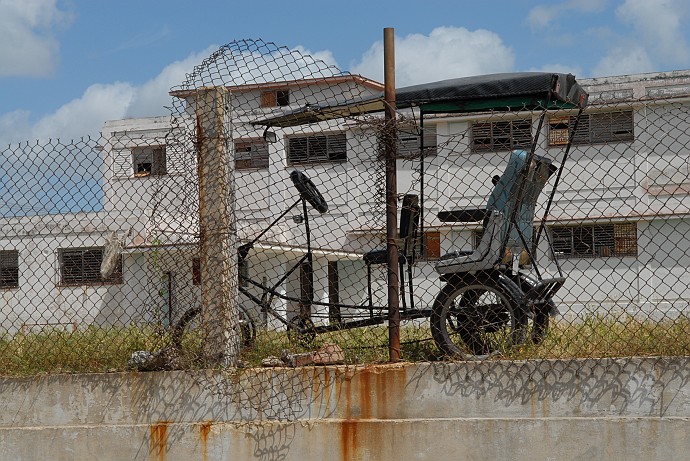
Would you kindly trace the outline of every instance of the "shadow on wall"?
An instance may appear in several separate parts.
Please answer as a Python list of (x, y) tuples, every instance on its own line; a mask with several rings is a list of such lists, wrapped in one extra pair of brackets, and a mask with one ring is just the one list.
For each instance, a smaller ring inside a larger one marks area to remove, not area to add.
[(420, 365), (414, 375), (410, 377), (410, 385), (421, 381), (431, 374), (445, 396), (461, 399), (486, 400), (501, 405), (492, 407), (494, 418), (499, 408), (529, 408), (536, 417), (561, 416), (654, 416), (659, 417), (685, 415), (683, 411), (688, 402), (680, 398), (690, 380), (690, 370), (687, 359), (682, 357), (650, 357), (646, 358), (543, 360), (516, 362), (507, 361), (467, 363), (433, 363)]
[(57, 375), (29, 378), (0, 378), (0, 404), (5, 410), (0, 416), (0, 427), (29, 427), (109, 425), (150, 428), (133, 441), (139, 453), (158, 456), (189, 445), (191, 436), (200, 450), (218, 449), (217, 441), (210, 444), (210, 438), (222, 437), (222, 447), (231, 439), (250, 455), (266, 461), (286, 458), (303, 428), (325, 421), (340, 427), (341, 443), (346, 444), (358, 422), (390, 420), (446, 420), (475, 418), (610, 417), (642, 418), (685, 417), (690, 406), (690, 369), (687, 358), (651, 358), (563, 360), (512, 362), (506, 361), (460, 362), (323, 367), (243, 369), (232, 372), (215, 370), (69, 375)]

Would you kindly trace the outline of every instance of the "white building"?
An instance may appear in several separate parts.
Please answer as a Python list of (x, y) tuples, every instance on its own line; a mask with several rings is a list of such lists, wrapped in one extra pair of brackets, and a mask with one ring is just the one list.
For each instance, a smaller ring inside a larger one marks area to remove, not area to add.
[[(167, 324), (200, 301), (197, 253), (198, 229), (198, 182), (194, 150), (167, 117), (108, 121), (103, 128), (103, 210), (92, 214), (3, 218), (0, 245), (2, 280), (0, 306), (3, 329), (11, 332), (50, 325), (72, 328), (87, 324), (124, 324), (148, 320)], [(659, 317), (687, 310), (690, 257), (689, 220), (690, 110), (690, 71), (580, 80), (590, 95), (590, 106), (583, 117), (547, 222), (560, 265), (569, 278), (557, 299), (562, 314), (614, 308), (631, 312), (652, 312)], [(354, 76), (231, 87), (232, 111), (231, 121), (235, 163), (237, 233), (244, 242), (251, 239), (297, 199), (288, 174), (296, 168), (305, 172), (328, 199), (330, 209), (324, 215), (309, 210), (313, 239), (314, 301), (366, 304), (366, 268), (360, 256), (383, 243), (382, 168), (372, 122), (345, 120), (280, 130), (276, 144), (263, 141), (263, 128), (248, 123), (272, 113), (330, 99), (351, 99), (380, 93), (382, 85)], [(537, 132), (539, 113), (496, 114), (483, 113), (470, 116), (436, 116), (425, 120), (424, 210), (425, 251), (414, 269), (416, 304), (429, 304), (440, 287), (432, 262), (450, 249), (472, 247), (480, 225), (450, 225), (435, 218), (438, 210), (483, 206), (492, 186), (489, 178), (502, 171), (509, 150), (529, 142)], [(240, 271), (254, 281), (263, 282), (296, 300), (305, 294), (305, 273), (298, 269), (284, 277), (302, 256), (305, 235), (295, 208), (260, 241)], [(563, 131), (573, 120), (572, 112), (550, 114), (541, 130), (537, 153), (560, 160), (563, 149)], [(113, 231), (125, 240), (120, 271), (107, 281), (99, 273), (103, 246)], [(398, 161), (398, 192), (420, 192), (418, 155)], [(553, 273), (557, 268), (543, 240), (539, 252), (541, 265)], [(419, 145), (415, 129), (402, 129), (401, 148)], [(298, 301), (275, 301), (274, 306), (280, 314), (298, 312)], [(324, 322), (337, 313), (315, 303), (311, 311)], [(380, 267), (375, 276), (375, 289), (385, 284)], [(180, 123), (193, 124), (192, 109)], [(175, 94), (192, 105), (191, 94)], [(248, 289), (260, 297), (261, 290), (250, 284)], [(386, 298), (384, 288), (375, 302), (379, 304)], [(413, 125), (414, 113), (406, 114)]]

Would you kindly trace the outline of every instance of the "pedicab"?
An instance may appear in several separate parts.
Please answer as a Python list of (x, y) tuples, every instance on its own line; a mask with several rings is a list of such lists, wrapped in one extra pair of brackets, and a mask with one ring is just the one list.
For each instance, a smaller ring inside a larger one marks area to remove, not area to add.
[[(424, 224), (424, 137), (420, 136), (420, 191), (403, 194), (400, 208), (399, 245), (401, 320), (428, 319), (432, 336), (439, 350), (450, 356), (486, 356), (529, 341), (540, 342), (556, 309), (554, 296), (567, 280), (555, 255), (545, 223), (568, 156), (577, 121), (587, 103), (588, 95), (570, 74), (528, 72), (497, 74), (460, 78), (402, 88), (396, 91), (396, 109), (415, 111), (423, 131), (425, 116), (443, 114), (463, 115), (520, 112), (538, 113), (538, 121), (532, 144), (527, 149), (512, 150), (502, 174), (493, 178), (493, 189), (484, 207), (477, 209), (452, 209), (438, 212), (437, 219), (445, 223), (481, 223), (482, 237), (475, 249), (455, 249), (440, 257), (434, 268), (443, 284), (432, 305), (415, 305), (412, 267), (417, 263), (416, 249)], [(290, 274), (302, 267), (311, 267), (313, 253), (308, 206), (324, 214), (328, 209), (327, 201), (304, 171), (290, 172), (295, 200), (259, 234), (239, 247), (238, 262), (247, 259), (268, 231), (295, 209), (301, 210), (300, 219), (306, 238), (305, 253), (274, 284), (241, 276), (244, 283), (239, 284), (242, 333), (245, 342), (250, 344), (257, 328), (248, 304), (255, 304), (263, 315), (278, 320), (295, 337), (307, 342), (320, 333), (384, 324), (388, 319), (388, 307), (373, 305), (371, 266), (386, 264), (386, 250), (380, 248), (361, 254), (367, 269), (367, 293), (365, 302), (355, 305), (323, 302), (313, 299), (313, 292), (307, 300), (286, 295), (280, 288)], [(270, 134), (271, 130), (317, 123), (332, 119), (358, 117), (384, 111), (386, 103), (383, 94), (361, 100), (313, 104), (252, 122)], [(538, 140), (548, 113), (565, 110), (575, 111), (577, 115), (559, 161), (537, 153)], [(558, 274), (549, 276), (538, 266), (535, 251), (541, 238), (545, 238)], [(355, 313), (335, 321), (314, 323), (312, 309), (313, 305), (337, 308)], [(535, 227), (536, 204), (547, 182), (554, 178), (542, 218)], [(291, 317), (274, 309), (275, 299), (298, 302), (301, 311)], [(180, 331), (201, 309), (197, 307), (190, 310), (176, 327)], [(259, 288), (260, 296), (246, 287)]]

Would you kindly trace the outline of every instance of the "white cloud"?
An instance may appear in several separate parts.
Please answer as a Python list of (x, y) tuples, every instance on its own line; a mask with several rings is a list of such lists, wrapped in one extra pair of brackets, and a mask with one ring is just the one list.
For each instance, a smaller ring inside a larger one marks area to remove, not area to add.
[(115, 119), (124, 117), (135, 93), (134, 89), (129, 83), (118, 82), (110, 84), (95, 84), (87, 88), (81, 97), (66, 103), (53, 113), (45, 115), (35, 122), (31, 122), (29, 112), (21, 110), (8, 113), (0, 116), (0, 146), (18, 142), (61, 138), (65, 140), (90, 135), (94, 135), (99, 132), (104, 121), (110, 119)]
[(0, 67), (0, 77), (15, 76), (21, 76), (42, 77), (51, 75), (57, 65), (59, 57), (59, 44), (54, 35), (54, 27), (67, 25), (71, 16), (57, 7), (57, 0), (0, 0)]
[[(227, 62), (217, 46), (213, 46), (168, 65), (155, 77), (139, 86), (127, 82), (101, 83), (92, 85), (78, 98), (66, 103), (53, 113), (47, 114), (32, 122), (30, 113), (26, 111), (15, 111), (0, 115), (0, 146), (30, 140), (54, 138), (68, 139), (97, 134), (106, 120), (134, 117), (169, 115), (168, 109), (172, 104), (170, 89), (179, 86), (189, 77), (196, 85), (253, 83), (275, 79), (291, 79), (337, 73), (335, 62), (330, 51), (320, 51), (312, 54), (301, 47), (291, 50), (281, 49), (272, 55), (249, 53), (240, 57), (233, 54), (233, 63)], [(217, 55), (218, 59), (207, 61), (207, 57)], [(204, 68), (199, 67), (202, 62), (206, 63)]]
[(690, 58), (690, 49), (685, 34), (687, 30), (687, 25), (690, 8), (686, 0), (627, 0), (616, 9), (616, 16), (622, 21), (631, 25), (635, 32), (634, 37), (649, 50), (653, 53), (657, 60), (670, 63), (687, 63)]
[[(511, 49), (505, 45), (497, 34), (483, 29), (471, 31), (464, 28), (448, 27), (435, 28), (429, 35), (414, 34), (395, 38), (396, 87), (465, 76), (512, 71), (515, 59)], [(383, 81), (383, 42), (376, 42), (362, 57), (360, 62), (352, 67), (351, 71), (379, 81)]]
[(130, 102), (121, 116), (117, 117), (110, 117), (110, 119), (125, 117), (140, 117), (164, 115), (167, 113), (165, 107), (171, 106), (171, 98), (169, 94), (170, 89), (182, 83), (186, 75), (194, 69), (194, 66), (200, 63), (214, 51), (219, 47), (213, 45), (198, 53), (194, 53), (182, 60), (174, 62), (166, 66), (156, 77), (133, 89), (133, 94)]
[(68, 139), (97, 134), (105, 121), (130, 117), (160, 116), (168, 114), (166, 107), (171, 105), (170, 88), (181, 83), (189, 72), (217, 47), (213, 46), (201, 52), (190, 55), (186, 59), (169, 64), (154, 78), (139, 86), (126, 82), (102, 83), (92, 85), (85, 90), (81, 97), (68, 102), (52, 113), (44, 115), (32, 124), (30, 112), (20, 110), (0, 115), (0, 146), (30, 140), (54, 138)]
[(542, 29), (551, 25), (558, 18), (574, 11), (587, 13), (602, 10), (606, 3), (600, 0), (569, 0), (564, 2), (545, 5), (540, 5), (536, 6), (529, 11), (527, 18), (527, 23), (534, 29)]
[(323, 61), (324, 64), (331, 66), (338, 67), (338, 64), (330, 50), (325, 50), (312, 52), (300, 45), (294, 48), (294, 50), (299, 52), (304, 56), (311, 56), (314, 60), (319, 61)]
[(28, 139), (24, 137), (29, 133), (30, 122), (29, 124), (30, 111), (18, 110), (4, 114), (0, 116), (0, 150), (13, 142), (22, 141)]
[(624, 0), (616, 10), (616, 19), (629, 29), (606, 40), (611, 44), (607, 52), (599, 61), (593, 70), (593, 76), (619, 75), (682, 68), (686, 68), (690, 63), (690, 47), (688, 43), (687, 28), (683, 26), (690, 20), (690, 7), (685, 0)]
[(592, 70), (592, 75), (596, 77), (603, 76), (625, 75), (637, 73), (650, 72), (656, 70), (655, 65), (646, 50), (642, 47), (638, 46), (627, 45), (613, 48), (598, 63)]
[(90, 86), (79, 99), (74, 100), (62, 106), (54, 113), (42, 118), (32, 129), (32, 135), (37, 139), (43, 139), (51, 137), (72, 138), (95, 133), (99, 131), (103, 122), (107, 119), (122, 118), (133, 99), (135, 91), (131, 84), (124, 82), (117, 82), (110, 84), (95, 84)]

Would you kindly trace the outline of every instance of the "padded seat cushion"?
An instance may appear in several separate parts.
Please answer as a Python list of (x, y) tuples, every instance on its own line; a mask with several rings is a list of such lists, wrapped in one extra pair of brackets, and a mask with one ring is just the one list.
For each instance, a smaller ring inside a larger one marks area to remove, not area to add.
[(373, 250), (368, 252), (363, 255), (363, 259), (366, 264), (370, 265), (383, 264), (387, 264), (387, 249), (379, 249)]

